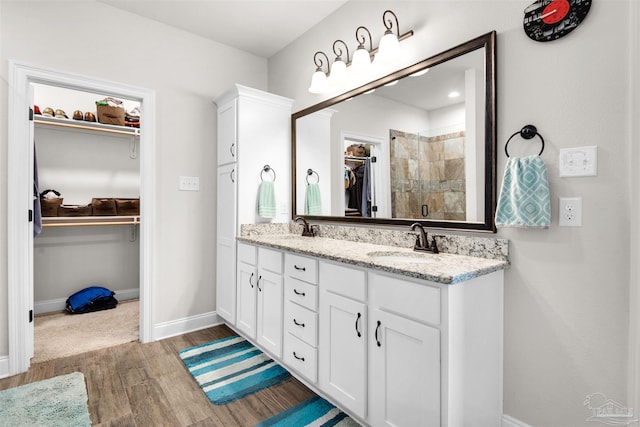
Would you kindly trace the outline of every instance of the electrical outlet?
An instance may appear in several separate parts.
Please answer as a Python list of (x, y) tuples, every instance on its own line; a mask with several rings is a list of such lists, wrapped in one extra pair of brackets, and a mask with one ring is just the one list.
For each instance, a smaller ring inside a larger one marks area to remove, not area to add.
[(179, 179), (179, 190), (184, 191), (199, 191), (199, 177), (180, 176)]
[(567, 198), (560, 197), (559, 200), (559, 226), (579, 227), (582, 226), (582, 198), (579, 197)]

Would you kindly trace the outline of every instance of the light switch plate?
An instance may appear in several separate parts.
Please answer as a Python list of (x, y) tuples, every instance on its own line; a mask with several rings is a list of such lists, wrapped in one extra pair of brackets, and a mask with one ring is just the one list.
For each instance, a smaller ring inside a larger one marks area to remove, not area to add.
[(559, 177), (597, 176), (597, 146), (586, 146), (584, 147), (580, 147), (560, 149), (559, 162)]
[(179, 190), (184, 191), (199, 191), (199, 177), (181, 176), (179, 178)]

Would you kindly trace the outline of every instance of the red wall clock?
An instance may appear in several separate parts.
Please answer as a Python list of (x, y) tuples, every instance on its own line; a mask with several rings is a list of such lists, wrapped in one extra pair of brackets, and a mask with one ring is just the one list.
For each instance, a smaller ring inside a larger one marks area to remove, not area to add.
[(538, 0), (525, 9), (523, 24), (524, 30), (528, 37), (535, 41), (544, 42), (555, 40), (568, 34), (572, 31), (584, 20), (591, 6), (592, 0)]

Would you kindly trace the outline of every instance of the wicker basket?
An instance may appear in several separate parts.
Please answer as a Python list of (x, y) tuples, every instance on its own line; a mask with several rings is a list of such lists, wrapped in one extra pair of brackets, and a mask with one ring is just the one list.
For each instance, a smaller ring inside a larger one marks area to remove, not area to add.
[(113, 216), (117, 215), (116, 203), (114, 198), (93, 198), (91, 204), (94, 217), (95, 216)]
[(117, 215), (126, 216), (135, 216), (140, 215), (140, 203), (139, 198), (117, 198), (115, 199), (117, 210)]
[[(61, 195), (58, 191), (49, 189), (44, 191), (40, 194), (40, 199), (41, 217), (54, 217), (58, 215), (58, 207), (63, 203), (63, 198), (58, 196)], [(53, 193), (58, 197), (52, 198), (48, 198), (44, 196), (47, 194), (51, 192)]]
[(125, 109), (120, 107), (116, 107), (105, 105), (96, 105), (97, 113), (97, 118), (99, 123), (124, 126), (125, 122)]
[(92, 216), (92, 207), (89, 203), (89, 205), (60, 205), (58, 209), (58, 216), (63, 217), (71, 217), (88, 216)]

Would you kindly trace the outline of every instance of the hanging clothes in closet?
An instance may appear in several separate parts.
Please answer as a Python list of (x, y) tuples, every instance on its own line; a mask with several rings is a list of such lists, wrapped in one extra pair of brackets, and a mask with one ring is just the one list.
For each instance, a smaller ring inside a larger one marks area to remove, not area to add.
[(353, 210), (357, 210), (362, 217), (371, 217), (371, 193), (370, 170), (370, 159), (351, 156), (346, 156), (345, 159), (350, 167), (355, 180), (349, 180), (351, 185), (347, 188), (348, 196), (348, 209)]

